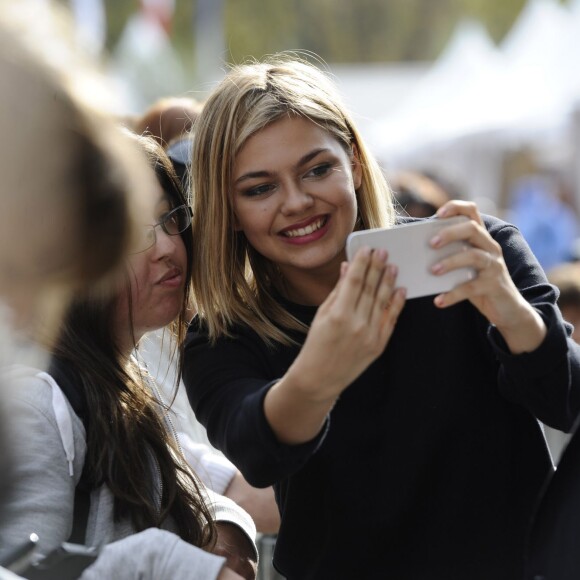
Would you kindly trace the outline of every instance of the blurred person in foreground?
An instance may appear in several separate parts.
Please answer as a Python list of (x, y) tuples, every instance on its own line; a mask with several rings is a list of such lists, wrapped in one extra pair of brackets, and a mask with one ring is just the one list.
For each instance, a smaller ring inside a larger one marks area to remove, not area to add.
[[(81, 542), (102, 550), (97, 561), (84, 572), (88, 577), (107, 576), (133, 578), (134, 569), (118, 570), (117, 553), (152, 578), (241, 578), (224, 565), (225, 559), (210, 552), (222, 553), (248, 580), (255, 578), (256, 554), (253, 542), (256, 531), (250, 517), (233, 502), (207, 492), (186, 462), (165, 401), (135, 349), (145, 333), (173, 323), (179, 345), (188, 320), (189, 272), (192, 252), (191, 215), (171, 165), (160, 146), (148, 138), (135, 136), (131, 146), (139, 146), (150, 162), (149, 177), (159, 186), (146, 188), (139, 194), (149, 197), (151, 212), (142, 216), (141, 232), (126, 261), (124, 281), (109, 295), (90, 291), (75, 298), (65, 317), (48, 372), (23, 367), (15, 375), (16, 393), (12, 396), (11, 414), (16, 420), (15, 433), (35, 433), (35, 437), (14, 437), (19, 461), (15, 464), (16, 492), (7, 507), (2, 536), (3, 544), (32, 530), (39, 534), (38, 550), (45, 553), (65, 542), (75, 528), (82, 492), (89, 506), (80, 533)], [(127, 547), (137, 535), (142, 549), (131, 554)]]
[[(110, 120), (98, 108), (98, 102), (86, 100), (79, 92), (78, 81), (97, 87), (99, 76), (83, 66), (81, 78), (70, 76), (80, 67), (67, 60), (64, 69), (56, 65), (68, 52), (61, 50), (64, 37), (69, 34), (68, 19), (59, 12), (25, 2), (17, 3), (1, 0), (0, 8), (0, 130), (3, 137), (0, 159), (2, 180), (0, 190), (0, 323), (2, 334), (0, 365), (32, 360), (39, 365), (47, 364), (47, 355), (43, 347), (50, 343), (58, 331), (60, 321), (70, 299), (76, 293), (89, 287), (107, 289), (115, 279), (131, 239), (135, 217), (146, 210), (133, 194), (145, 185), (132, 167), (138, 156), (129, 151)], [(1, 401), (8, 393), (10, 385), (2, 376)], [(10, 479), (6, 470), (2, 469), (1, 487), (7, 485)], [(0, 444), (0, 454), (4, 457), (9, 448)]]
[[(3, 335), (23, 348), (4, 350), (4, 363), (36, 363), (42, 368), (60, 330), (60, 322), (73, 296), (80, 297), (88, 291), (105, 301), (121, 280), (119, 267), (135, 242), (142, 241), (142, 229), (133, 226), (147, 215), (154, 215), (158, 189), (144, 160), (108, 118), (82, 98), (78, 83), (90, 79), (76, 74), (88, 72), (71, 65), (73, 59), (64, 48), (62, 36), (55, 33), (61, 21), (49, 5), (1, 2), (0, 47), (1, 100), (0, 127), (6, 143), (0, 163), (3, 177), (0, 222), (0, 294), (4, 308)], [(35, 429), (27, 429), (20, 416), (7, 411), (2, 426), (19, 435), (10, 439), (11, 446), (0, 445), (3, 476), (1, 481), (0, 562), (39, 525), (51, 503), (48, 499), (50, 472), (61, 462), (82, 460), (82, 453), (71, 459), (69, 447), (53, 446)], [(223, 560), (187, 545), (179, 551), (189, 558), (177, 561), (179, 538), (160, 530), (124, 538), (104, 548), (94, 565), (86, 571), (82, 578), (125, 575), (158, 578), (187, 578), (198, 563), (211, 557), (215, 572), (222, 568)], [(18, 497), (29, 489), (20, 479), (41, 468), (44, 452), (58, 459), (30, 482), (47, 485), (38, 502), (29, 505), (31, 512), (13, 508)], [(3, 369), (1, 402), (13, 409), (28, 396), (17, 376), (23, 369), (12, 364), (10, 370)], [(63, 413), (70, 409), (61, 391), (52, 389), (66, 435), (70, 422)], [(41, 533), (39, 553), (69, 538), (66, 526), (61, 537)], [(66, 485), (72, 496), (61, 505), (66, 514), (73, 508), (77, 472), (70, 473)], [(37, 445), (41, 451), (40, 459), (29, 464), (20, 452), (27, 443)], [(54, 415), (43, 416), (49, 429), (60, 432)], [(5, 469), (4, 452), (13, 451), (11, 470)], [(88, 82), (91, 94), (100, 87), (96, 77)], [(46, 401), (33, 399), (23, 414)], [(219, 578), (239, 578), (224, 569)], [(74, 438), (76, 444), (85, 433), (81, 428)], [(49, 19), (57, 28), (43, 28)], [(174, 572), (176, 566), (181, 566), (181, 575)], [(14, 8), (23, 9), (19, 14), (11, 12)], [(6, 491), (9, 485), (14, 484), (11, 494)], [(24, 531), (21, 539), (16, 529)]]
[[(114, 284), (133, 235), (136, 216), (147, 210), (134, 194), (147, 184), (140, 176), (141, 161), (126, 145), (111, 121), (102, 111), (100, 98), (91, 89), (92, 99), (88, 99), (87, 85), (94, 89), (100, 86), (101, 76), (65, 47), (70, 34), (70, 22), (66, 15), (46, 4), (1, 1), (0, 6), (0, 130), (3, 136), (0, 159), (1, 174), (0, 251), (0, 408), (12, 401), (17, 388), (8, 374), (7, 366), (19, 363), (47, 364), (47, 351), (58, 332), (61, 319), (72, 296), (89, 288), (105, 292)], [(6, 538), (6, 505), (13, 499), (14, 487), (13, 467), (18, 466), (19, 458), (13, 447), (15, 441), (5, 439), (0, 445), (0, 562), (9, 564), (5, 558), (19, 538)], [(5, 411), (0, 423), (3, 437), (15, 419)]]
[(446, 293), (408, 300), (386, 250), (363, 248), (347, 263), (345, 243), (351, 232), (419, 221), (396, 216), (385, 177), (367, 148), (332, 81), (317, 67), (290, 53), (235, 66), (207, 98), (196, 124), (192, 161), (194, 256), (192, 281), (197, 313), (187, 334), (183, 377), (193, 409), (213, 442), (239, 467), (251, 485), (274, 486), (282, 517), (273, 563), (290, 580), (361, 578), (453, 580), (513, 580), (522, 576), (525, 533), (536, 497), (553, 466), (538, 419), (557, 427), (569, 429), (580, 409), (580, 347), (574, 343), (556, 305), (556, 293), (516, 227), (480, 212), (475, 204), (452, 199), (437, 210), (436, 220), (463, 214), (463, 224), (445, 226), (429, 242), (436, 249), (461, 239), (471, 246), (431, 266), (433, 276), (463, 267), (474, 268), (476, 277)]

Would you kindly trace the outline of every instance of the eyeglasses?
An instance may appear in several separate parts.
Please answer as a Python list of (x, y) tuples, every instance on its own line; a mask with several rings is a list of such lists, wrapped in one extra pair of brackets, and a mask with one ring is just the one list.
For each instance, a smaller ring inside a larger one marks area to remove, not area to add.
[(186, 205), (181, 205), (162, 216), (158, 222), (152, 225), (145, 226), (142, 239), (139, 244), (139, 249), (135, 253), (140, 253), (149, 249), (155, 245), (157, 240), (156, 232), (156, 228), (159, 227), (168, 235), (173, 236), (181, 234), (191, 225), (192, 219), (192, 210), (190, 206)]

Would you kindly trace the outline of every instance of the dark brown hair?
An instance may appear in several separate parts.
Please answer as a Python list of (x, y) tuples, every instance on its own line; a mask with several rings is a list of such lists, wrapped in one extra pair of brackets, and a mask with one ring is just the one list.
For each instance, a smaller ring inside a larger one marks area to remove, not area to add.
[[(106, 484), (114, 496), (115, 519), (129, 517), (137, 531), (154, 526), (158, 528), (169, 515), (175, 523), (180, 537), (198, 546), (210, 545), (216, 537), (212, 517), (202, 497), (201, 486), (196, 477), (184, 464), (175, 443), (169, 435), (164, 417), (165, 409), (150, 392), (145, 383), (149, 380), (146, 371), (133, 362), (128, 362), (116, 343), (113, 324), (118, 296), (93, 296), (78, 298), (70, 308), (54, 354), (73, 375), (81, 397), (87, 436), (87, 453), (83, 478), (91, 488)], [(150, 138), (134, 136), (135, 141), (145, 153), (173, 207), (184, 204), (185, 199), (171, 165), (161, 147)], [(182, 339), (186, 328), (188, 288), (187, 287), (181, 313), (174, 325), (178, 334)], [(192, 251), (191, 227), (182, 234), (190, 263)], [(161, 483), (159, 490), (155, 487), (152, 464), (155, 468)], [(128, 275), (126, 292), (130, 295), (130, 281)], [(179, 349), (179, 366), (184, 355)], [(132, 325), (131, 315), (126, 324)]]

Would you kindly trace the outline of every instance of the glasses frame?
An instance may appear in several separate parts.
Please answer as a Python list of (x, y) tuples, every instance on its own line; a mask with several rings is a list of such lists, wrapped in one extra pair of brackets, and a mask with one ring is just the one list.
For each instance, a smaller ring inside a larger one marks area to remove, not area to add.
[[(142, 253), (154, 247), (157, 242), (156, 228), (160, 227), (164, 233), (170, 236), (174, 236), (179, 235), (186, 231), (191, 226), (193, 214), (192, 208), (188, 204), (183, 204), (176, 207), (161, 217), (159, 221), (154, 224), (145, 226), (145, 229), (152, 232), (152, 240), (150, 244), (134, 253), (135, 254)], [(183, 210), (187, 210), (184, 212), (187, 224), (176, 232), (170, 232), (167, 227), (166, 223), (178, 212)]]

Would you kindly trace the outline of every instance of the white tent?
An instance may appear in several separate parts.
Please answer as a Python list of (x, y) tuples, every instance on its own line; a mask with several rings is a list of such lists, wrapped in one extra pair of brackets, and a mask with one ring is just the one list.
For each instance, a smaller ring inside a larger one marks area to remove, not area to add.
[(368, 135), (369, 142), (379, 157), (413, 150), (430, 142), (439, 140), (447, 136), (450, 124), (453, 124), (454, 110), (450, 103), (457, 101), (457, 94), (483, 76), (494, 76), (496, 68), (500, 63), (496, 48), (482, 25), (472, 21), (464, 21), (459, 24), (450, 42), (440, 57), (406, 100), (378, 121)]
[(414, 94), (406, 104), (381, 120), (370, 137), (371, 144), (380, 159), (396, 168), (400, 166), (418, 166), (438, 170), (464, 184), (470, 197), (495, 197), (500, 187), (503, 151), (522, 146), (541, 147), (559, 162), (570, 156), (570, 120), (572, 110), (580, 92), (580, 17), (580, 0), (570, 9), (552, 0), (529, 0), (500, 49), (496, 48), (480, 26), (461, 24), (446, 50)]
[(580, 90), (580, 45), (577, 28), (580, 23), (571, 10), (553, 0), (530, 0), (523, 10), (518, 20), (500, 47), (510, 69), (509, 83), (504, 92), (506, 101), (505, 108), (508, 128), (525, 133), (527, 129), (554, 129), (560, 127), (567, 119)]

